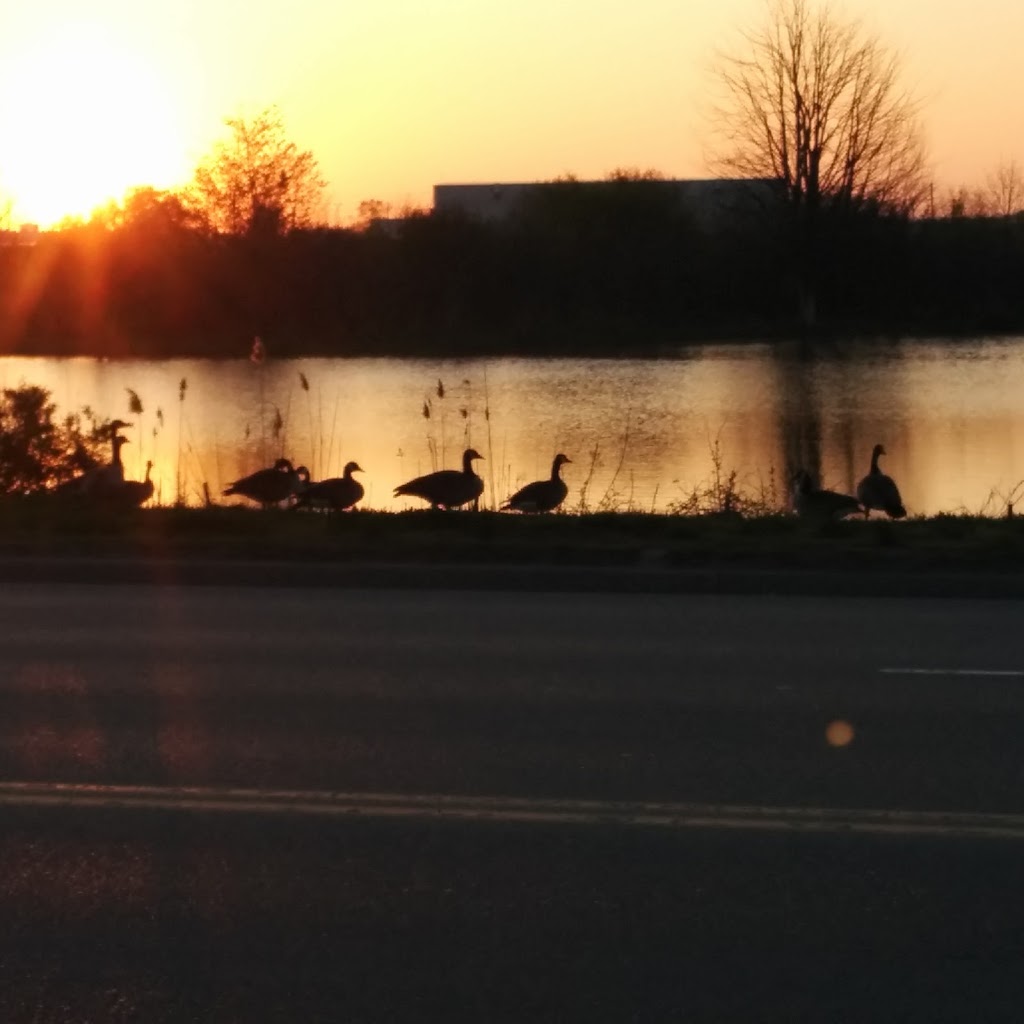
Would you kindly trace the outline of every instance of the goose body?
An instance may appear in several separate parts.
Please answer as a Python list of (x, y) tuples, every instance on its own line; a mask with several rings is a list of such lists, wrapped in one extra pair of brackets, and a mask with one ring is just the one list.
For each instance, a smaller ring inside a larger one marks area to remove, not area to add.
[(111, 461), (105, 466), (98, 467), (91, 476), (86, 486), (115, 487), (124, 481), (124, 469), (121, 454), (121, 448), (130, 441), (118, 434), (122, 428), (133, 426), (128, 422), (116, 419), (109, 424), (111, 439)]
[(793, 494), (793, 504), (798, 515), (803, 518), (824, 520), (829, 519), (838, 519), (862, 511), (860, 503), (852, 496), (815, 487), (809, 472), (802, 470), (796, 475)]
[(420, 498), (429, 502), (433, 508), (452, 509), (477, 500), (483, 491), (483, 480), (472, 470), (472, 461), (484, 458), (471, 447), (463, 453), (463, 470), (442, 470), (421, 476), (401, 485), (394, 490), (394, 496), (406, 495)]
[(343, 476), (338, 478), (330, 478), (310, 484), (304, 488), (298, 499), (297, 506), (324, 507), (332, 510), (341, 511), (351, 508), (364, 496), (364, 489), (361, 483), (352, 477), (352, 472), (364, 472), (356, 462), (348, 462), (344, 468)]
[(560, 452), (553, 460), (550, 478), (529, 483), (512, 495), (502, 507), (503, 510), (514, 510), (527, 513), (536, 513), (552, 511), (562, 503), (567, 495), (568, 489), (560, 474), (561, 466), (572, 461)]
[(86, 492), (114, 489), (124, 483), (124, 468), (120, 449), (130, 441), (115, 432), (112, 438), (112, 458), (109, 464), (99, 467), (82, 483)]
[(259, 470), (230, 484), (223, 492), (224, 496), (239, 495), (267, 506), (278, 504), (295, 494), (302, 486), (302, 467), (295, 469), (289, 459), (279, 458), (272, 467)]
[(124, 480), (124, 470), (121, 454), (121, 448), (130, 441), (116, 432), (122, 426), (131, 426), (123, 421), (116, 420), (110, 425), (112, 453), (110, 463), (96, 465), (77, 476), (60, 484), (53, 492), (63, 498), (102, 495), (112, 489), (116, 489)]
[(882, 472), (877, 464), (880, 456), (886, 454), (884, 446), (876, 443), (873, 450), (869, 473), (857, 485), (857, 497), (864, 509), (864, 513), (867, 518), (872, 509), (883, 511), (892, 518), (898, 519), (907, 516), (898, 488), (892, 478)]
[(106, 496), (111, 503), (128, 508), (139, 507), (152, 498), (154, 491), (154, 486), (151, 479), (152, 461), (147, 461), (145, 478), (141, 481), (135, 480), (124, 480), (119, 486), (110, 488)]

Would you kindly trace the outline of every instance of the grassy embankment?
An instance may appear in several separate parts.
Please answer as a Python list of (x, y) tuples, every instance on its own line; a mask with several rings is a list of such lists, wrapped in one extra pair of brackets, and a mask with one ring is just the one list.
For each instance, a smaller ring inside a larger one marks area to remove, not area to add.
[(1024, 568), (1024, 519), (945, 515), (894, 522), (879, 519), (813, 523), (788, 515), (707, 514), (694, 516), (629, 513), (557, 514), (533, 517), (491, 512), (356, 512), (329, 516), (306, 512), (257, 510), (238, 507), (140, 509), (113, 515), (92, 510), (58, 507), (42, 498), (0, 502), (0, 556), (116, 556), (375, 563), (441, 563), (626, 566), (673, 568), (714, 566), (826, 569), (948, 570), (1017, 572)]

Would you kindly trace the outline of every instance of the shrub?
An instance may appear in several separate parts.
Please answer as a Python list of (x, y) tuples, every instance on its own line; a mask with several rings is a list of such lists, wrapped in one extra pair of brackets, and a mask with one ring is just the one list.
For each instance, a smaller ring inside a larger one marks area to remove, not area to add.
[(38, 492), (67, 480), (99, 463), (103, 452), (106, 425), (97, 423), (89, 409), (65, 417), (63, 421), (55, 421), (56, 406), (45, 388), (23, 384), (16, 388), (5, 388), (0, 399), (0, 495), (24, 495)]

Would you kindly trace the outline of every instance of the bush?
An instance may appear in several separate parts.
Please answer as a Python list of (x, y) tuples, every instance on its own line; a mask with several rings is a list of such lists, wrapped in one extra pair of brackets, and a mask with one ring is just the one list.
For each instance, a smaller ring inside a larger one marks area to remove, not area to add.
[(25, 495), (35, 493), (61, 483), (101, 463), (107, 425), (98, 423), (88, 408), (57, 423), (54, 418), (56, 408), (47, 389), (36, 386), (21, 385), (3, 390), (0, 402), (0, 495)]

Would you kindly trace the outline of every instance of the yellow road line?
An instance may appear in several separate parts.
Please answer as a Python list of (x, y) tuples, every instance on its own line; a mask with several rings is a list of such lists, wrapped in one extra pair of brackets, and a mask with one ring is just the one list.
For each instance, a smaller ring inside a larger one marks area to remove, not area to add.
[(709, 804), (642, 801), (563, 800), (541, 798), (260, 789), (221, 787), (166, 787), (0, 782), (0, 808), (152, 810), (229, 814), (443, 821), (507, 822), (670, 829), (720, 829), (777, 832), (845, 833), (994, 838), (1024, 840), (1024, 815), (925, 811)]

